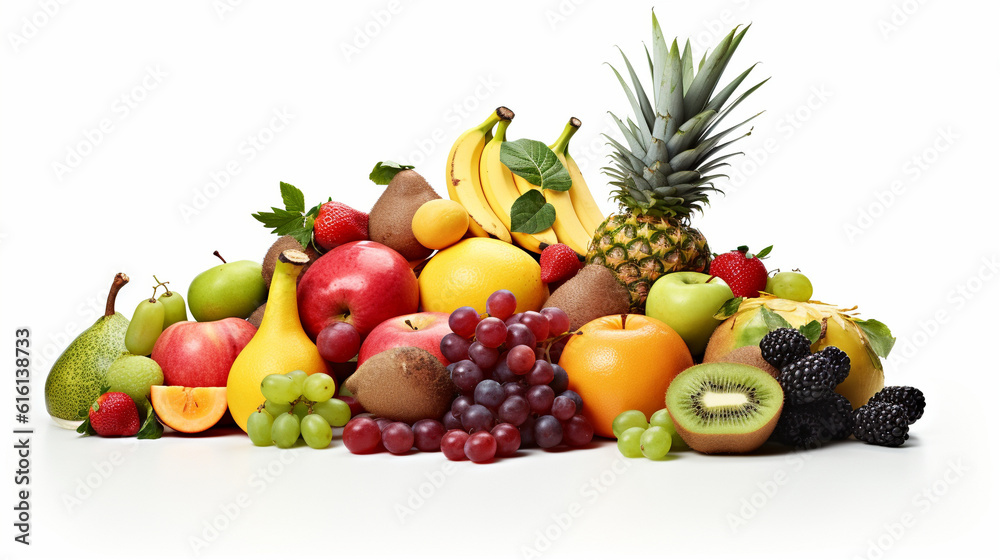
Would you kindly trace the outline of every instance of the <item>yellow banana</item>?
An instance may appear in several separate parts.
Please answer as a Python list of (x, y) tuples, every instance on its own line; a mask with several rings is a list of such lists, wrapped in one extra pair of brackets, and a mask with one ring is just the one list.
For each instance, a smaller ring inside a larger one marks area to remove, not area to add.
[[(484, 148), (480, 168), (483, 191), (491, 207), (509, 231), (511, 224), (510, 211), (513, 204), (520, 194), (514, 181), (514, 175), (500, 160), (500, 149), (505, 137), (505, 132), (514, 114), (505, 107), (497, 110), (502, 115), (494, 137)], [(510, 231), (514, 243), (529, 251), (540, 253), (544, 247), (559, 242), (551, 227), (536, 234), (529, 234)]]
[[(541, 189), (546, 201), (554, 207), (556, 215), (552, 228), (559, 242), (565, 244), (579, 254), (585, 256), (592, 237), (579, 221), (568, 191), (558, 191), (550, 189)], [(529, 190), (541, 188), (532, 184), (514, 173), (514, 180), (518, 190), (522, 195)]]
[(483, 237), (493, 237), (509, 243), (513, 242), (508, 229), (494, 212), (485, 197), (480, 180), (480, 161), (487, 139), (500, 117), (499, 112), (494, 112), (488, 119), (478, 126), (463, 133), (453, 145), (446, 163), (446, 182), (450, 198), (465, 207), (470, 216), (468, 235)]
[(568, 151), (569, 140), (582, 124), (580, 120), (573, 117), (566, 126), (562, 135), (550, 148), (557, 154), (569, 173), (573, 183), (572, 187), (568, 191), (580, 222), (591, 237), (605, 219), (604, 215), (594, 199), (587, 185), (579, 168)]

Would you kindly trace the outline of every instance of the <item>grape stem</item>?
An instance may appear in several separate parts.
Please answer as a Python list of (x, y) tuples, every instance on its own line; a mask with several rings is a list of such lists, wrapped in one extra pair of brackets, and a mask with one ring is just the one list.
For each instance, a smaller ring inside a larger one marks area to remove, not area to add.
[(155, 286), (153, 286), (153, 293), (150, 299), (149, 300), (150, 303), (156, 303), (156, 294), (157, 290), (159, 287), (159, 285)]
[(159, 281), (155, 274), (153, 275), (154, 279), (157, 283), (156, 287), (160, 287), (160, 286), (164, 287), (165, 291), (163, 295), (168, 297), (172, 295), (172, 293), (167, 285), (170, 281), (165, 281), (163, 282)]
[(551, 357), (551, 348), (558, 342), (564, 338), (576, 335), (581, 335), (583, 331), (570, 331), (548, 339), (542, 342), (545, 345), (544, 352), (547, 361), (552, 362)]

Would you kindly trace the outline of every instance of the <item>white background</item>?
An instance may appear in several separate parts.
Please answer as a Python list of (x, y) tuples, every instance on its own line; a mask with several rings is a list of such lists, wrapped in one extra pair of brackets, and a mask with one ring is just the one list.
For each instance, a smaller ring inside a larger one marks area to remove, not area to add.
[[(243, 436), (166, 437), (158, 441), (83, 439), (50, 424), (41, 394), (49, 364), (76, 334), (96, 320), (113, 273), (124, 270), (134, 281), (120, 296), (120, 310), (129, 315), (155, 273), (183, 291), (195, 274), (215, 264), (214, 249), (231, 260), (261, 258), (272, 238), (249, 214), (279, 202), (278, 181), (292, 182), (314, 202), (330, 196), (366, 211), (381, 192), (366, 175), (383, 158), (412, 163), (444, 194), (442, 167), (452, 140), (502, 103), (518, 114), (509, 134), (553, 141), (571, 115), (585, 124), (571, 145), (599, 201), (605, 196), (603, 131), (616, 135), (604, 113), (628, 113), (627, 102), (605, 61), (618, 62), (617, 44), (644, 70), (641, 42), (650, 40), (649, 3), (552, 0), (513, 2), (255, 2), (216, 2), (69, 2), (45, 14), (46, 1), (6, 1), (0, 11), (0, 169), (1, 345), (13, 346), (15, 327), (31, 327), (34, 349), (31, 547), (13, 543), (13, 453), (3, 452), (3, 555), (17, 558), (295, 555), (480, 557), (599, 556), (890, 558), (991, 557), (997, 523), (996, 338), (998, 236), (996, 3), (892, 0), (815, 3), (744, 0), (654, 3), (667, 36), (692, 37), (698, 54), (738, 23), (754, 22), (726, 75), (761, 61), (752, 76), (773, 78), (742, 105), (744, 115), (766, 109), (741, 147), (746, 153), (706, 215), (695, 220), (716, 251), (775, 244), (769, 268), (801, 268), (814, 280), (816, 298), (851, 307), (890, 324), (899, 342), (886, 368), (888, 383), (920, 386), (929, 406), (903, 449), (883, 449), (851, 441), (807, 453), (712, 458), (684, 452), (668, 462), (624, 461), (610, 442), (585, 451), (538, 453), (485, 466), (449, 463), (440, 454), (352, 457), (339, 442), (326, 451), (253, 448)], [(106, 118), (112, 127), (68, 173), (55, 170)], [(0, 388), (3, 432), (11, 442), (13, 363)], [(243, 146), (251, 135), (269, 141), (251, 158)], [(275, 111), (290, 114), (286, 127), (272, 117)], [(233, 159), (240, 172), (222, 176)]]

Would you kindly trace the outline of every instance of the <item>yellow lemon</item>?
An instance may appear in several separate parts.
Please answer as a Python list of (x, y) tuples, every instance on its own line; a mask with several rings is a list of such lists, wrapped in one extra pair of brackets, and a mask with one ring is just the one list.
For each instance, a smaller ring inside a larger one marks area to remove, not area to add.
[(443, 249), (457, 243), (467, 232), (469, 225), (469, 215), (466, 209), (459, 203), (448, 199), (435, 199), (427, 202), (420, 206), (413, 216), (411, 226), (413, 234), (419, 243), (428, 249)]
[(540, 309), (548, 295), (547, 286), (541, 282), (539, 264), (526, 252), (511, 244), (496, 239), (475, 237), (465, 239), (435, 254), (429, 261), (418, 278), (422, 310), (450, 313), (459, 307), (468, 306), (475, 308), (481, 314), (486, 312), (487, 299), (493, 292), (503, 289), (510, 290), (517, 299), (516, 312)]

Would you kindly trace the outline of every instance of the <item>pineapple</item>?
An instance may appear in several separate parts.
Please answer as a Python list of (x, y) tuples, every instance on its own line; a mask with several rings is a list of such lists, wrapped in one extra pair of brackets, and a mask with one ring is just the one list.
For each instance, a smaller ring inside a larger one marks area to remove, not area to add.
[(652, 75), (654, 99), (651, 103), (629, 60), (622, 54), (632, 85), (631, 89), (617, 69), (612, 68), (625, 91), (636, 118), (625, 123), (612, 115), (623, 135), (627, 146), (609, 137), (613, 166), (603, 168), (613, 186), (612, 197), (620, 204), (620, 213), (609, 216), (597, 229), (588, 249), (587, 263), (608, 266), (630, 290), (632, 311), (642, 313), (650, 287), (661, 274), (677, 271), (706, 271), (710, 265), (711, 255), (705, 236), (690, 225), (690, 215), (708, 201), (708, 191), (718, 191), (711, 182), (726, 175), (710, 173), (730, 164), (723, 161), (740, 152), (717, 155), (730, 144), (749, 133), (725, 142), (723, 138), (755, 117), (720, 132), (714, 131), (731, 110), (766, 81), (759, 82), (726, 105), (727, 101), (754, 67), (748, 69), (719, 91), (714, 91), (726, 66), (747, 30), (734, 29), (711, 53), (703, 56), (695, 74), (689, 40), (681, 52), (676, 41), (668, 48), (654, 12), (653, 17), (653, 53), (647, 57)]

